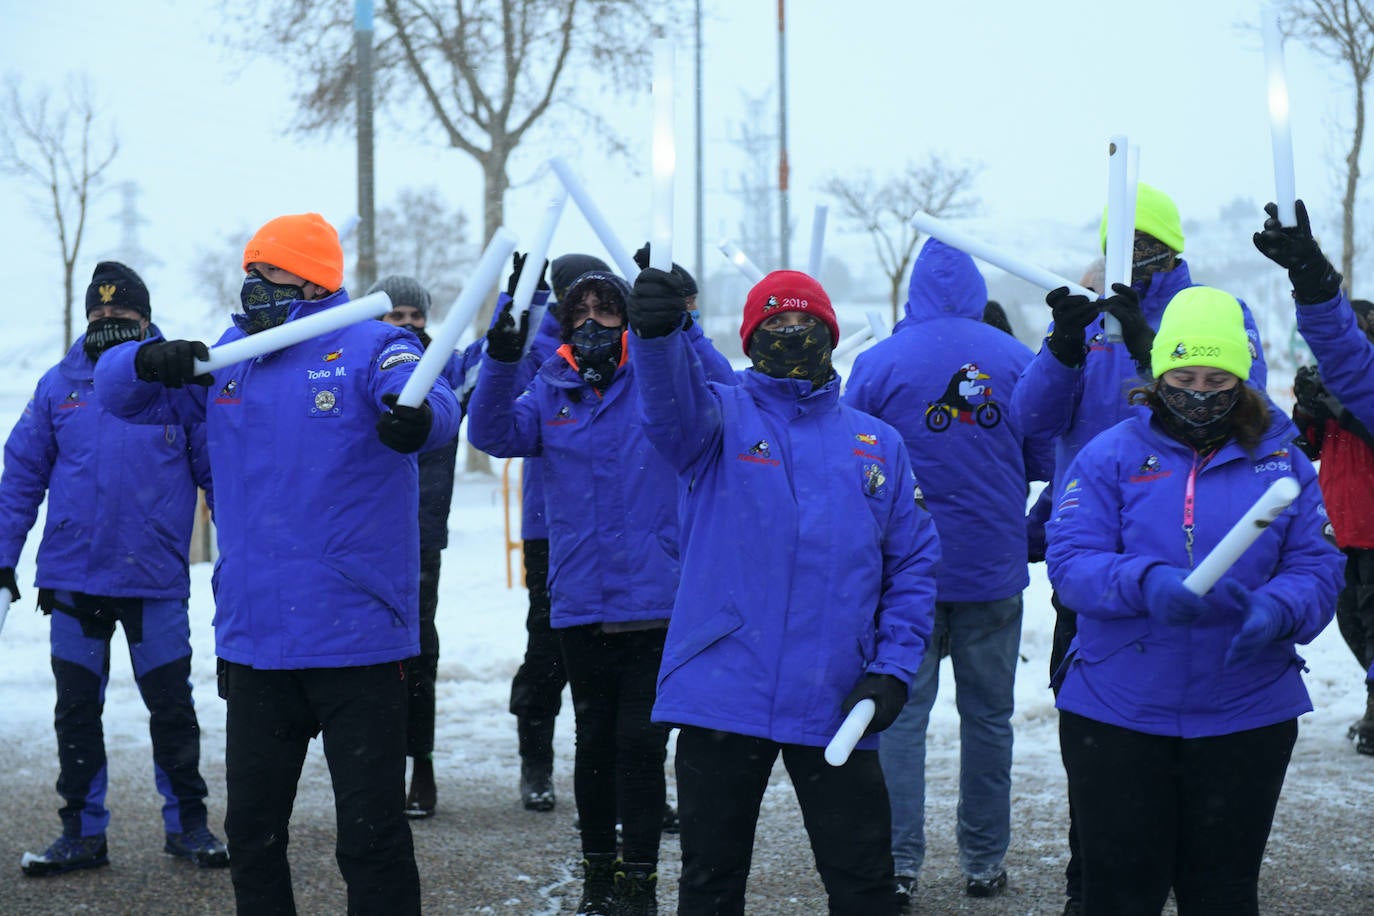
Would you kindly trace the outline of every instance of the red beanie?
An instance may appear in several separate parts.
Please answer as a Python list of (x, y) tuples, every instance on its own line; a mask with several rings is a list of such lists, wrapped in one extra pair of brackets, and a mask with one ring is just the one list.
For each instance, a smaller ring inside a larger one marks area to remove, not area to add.
[(840, 334), (836, 316), (828, 296), (818, 282), (806, 273), (789, 270), (778, 270), (768, 274), (751, 289), (746, 298), (741, 327), (741, 339), (746, 356), (753, 333), (766, 318), (785, 312), (798, 311), (812, 315), (830, 329), (833, 346), (839, 343)]
[(343, 286), (343, 252), (336, 230), (318, 213), (283, 215), (268, 222), (257, 231), (244, 250), (243, 267), (246, 272), (252, 263), (261, 262), (286, 270), (331, 292), (336, 291)]

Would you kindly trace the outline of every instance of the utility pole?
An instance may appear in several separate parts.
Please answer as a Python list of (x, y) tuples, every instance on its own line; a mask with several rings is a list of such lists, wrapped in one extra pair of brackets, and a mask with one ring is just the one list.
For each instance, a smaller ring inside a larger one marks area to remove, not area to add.
[(130, 179), (119, 184), (122, 200), (122, 206), (117, 218), (121, 231), (117, 259), (133, 267), (141, 274), (146, 275), (146, 271), (163, 263), (160, 259), (144, 249), (139, 238), (139, 227), (149, 221), (139, 213), (137, 200), (141, 192), (140, 184)]
[(780, 211), (780, 258), (779, 269), (788, 269), (791, 263), (790, 253), (789, 202), (789, 169), (787, 139), (787, 91), (784, 0), (778, 0), (779, 119), (779, 155), (778, 180)]
[(355, 49), (357, 69), (356, 94), (358, 197), (358, 252), (354, 273), (359, 294), (371, 286), (376, 279), (376, 252), (374, 186), (373, 91), (372, 53), (373, 49), (373, 0), (355, 0)]
[(694, 106), (695, 126), (694, 130), (695, 156), (694, 194), (695, 200), (695, 230), (694, 271), (700, 285), (704, 288), (706, 280), (704, 260), (704, 227), (703, 104), (703, 54), (701, 6), (700, 0), (695, 0), (695, 102)]

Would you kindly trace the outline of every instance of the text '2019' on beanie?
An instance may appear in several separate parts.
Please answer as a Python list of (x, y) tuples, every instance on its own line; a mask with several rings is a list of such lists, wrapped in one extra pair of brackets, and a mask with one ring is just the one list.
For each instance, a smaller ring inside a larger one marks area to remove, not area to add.
[(86, 292), (86, 314), (100, 307), (109, 306), (133, 310), (145, 319), (151, 319), (150, 300), (147, 288), (139, 275), (125, 264), (115, 261), (102, 261), (97, 264)]
[(803, 271), (779, 270), (768, 274), (749, 291), (744, 308), (741, 329), (741, 340), (746, 356), (752, 334), (764, 320), (777, 314), (794, 311), (812, 315), (830, 330), (833, 346), (839, 343), (840, 334), (837, 319), (829, 297), (817, 281)]
[(1228, 293), (1211, 287), (1197, 286), (1184, 289), (1170, 301), (1163, 314), (1151, 351), (1152, 374), (1158, 378), (1171, 369), (1190, 367), (1203, 367), (1221, 369), (1232, 373), (1243, 380), (1248, 379), (1254, 355), (1239, 302)]
[(266, 263), (294, 274), (331, 292), (336, 291), (343, 286), (343, 252), (336, 230), (318, 213), (283, 215), (270, 221), (259, 229), (245, 247), (243, 261), (245, 272), (252, 263)]

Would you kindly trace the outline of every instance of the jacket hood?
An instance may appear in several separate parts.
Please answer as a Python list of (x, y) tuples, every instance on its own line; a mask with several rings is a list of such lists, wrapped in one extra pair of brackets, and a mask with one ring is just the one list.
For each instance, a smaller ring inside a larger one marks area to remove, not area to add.
[(907, 317), (915, 322), (942, 317), (965, 317), (980, 321), (987, 301), (986, 282), (968, 254), (945, 244), (933, 237), (928, 239), (917, 256), (910, 278), (906, 311)]

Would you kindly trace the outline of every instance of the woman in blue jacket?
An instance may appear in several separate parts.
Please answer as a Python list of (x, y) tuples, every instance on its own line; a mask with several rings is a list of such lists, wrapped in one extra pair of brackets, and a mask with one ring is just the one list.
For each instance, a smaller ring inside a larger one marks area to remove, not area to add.
[[(759, 804), (778, 755), (791, 775), (833, 914), (895, 914), (889, 802), (878, 758), (876, 733), (890, 725), (904, 705), (931, 635), (939, 548), (933, 523), (916, 501), (913, 473), (902, 437), (888, 424), (839, 402), (840, 383), (829, 359), (839, 329), (827, 295), (813, 279), (794, 270), (770, 273), (747, 296), (740, 336), (754, 367), (737, 374), (738, 385), (714, 384), (698, 364), (683, 329), (681, 284), (673, 274), (648, 269), (636, 281), (630, 337), (646, 437), (685, 482), (681, 581), (663, 655), (654, 720), (681, 727), (675, 752), (683, 860), (677, 912), (683, 916), (742, 913)], [(869, 732), (843, 767), (826, 764), (822, 751), (848, 712), (863, 697), (876, 701)]]
[[(1084, 859), (1084, 912), (1103, 914), (1159, 913), (1172, 887), (1180, 912), (1256, 913), (1258, 872), (1297, 730), (1297, 717), (1311, 709), (1294, 644), (1310, 642), (1330, 622), (1345, 560), (1322, 531), (1326, 515), (1311, 463), (1287, 442), (1286, 424), (1246, 382), (1252, 364), (1240, 303), (1222, 291), (1194, 286), (1177, 294), (1165, 310), (1150, 353), (1155, 381), (1132, 392), (1132, 400), (1149, 410), (1106, 431), (1083, 448), (1065, 475), (1049, 530), (1048, 572), (1056, 591), (1079, 613), (1079, 632), (1058, 675), (1061, 746)], [(1274, 521), (1206, 596), (1196, 596), (1183, 581), (1276, 478), (1294, 476), (1303, 488), (1297, 502)]]
[[(559, 632), (576, 718), (575, 787), (586, 875), (579, 913), (652, 912), (665, 793), (664, 762), (668, 729), (650, 722), (655, 680), (679, 578), (678, 485), (672, 469), (645, 439), (636, 407), (634, 370), (624, 350), (627, 283), (612, 273), (591, 270), (574, 281), (559, 309), (563, 342), (521, 394), (520, 359), (528, 326), (517, 329), (508, 309), (487, 334), (487, 351), (469, 407), (469, 439), (474, 446), (497, 457), (536, 456), (543, 458), (550, 564), (551, 626)], [(704, 337), (699, 337), (694, 358), (711, 366), (729, 367)], [(623, 862), (616, 864), (616, 811), (623, 821)]]

